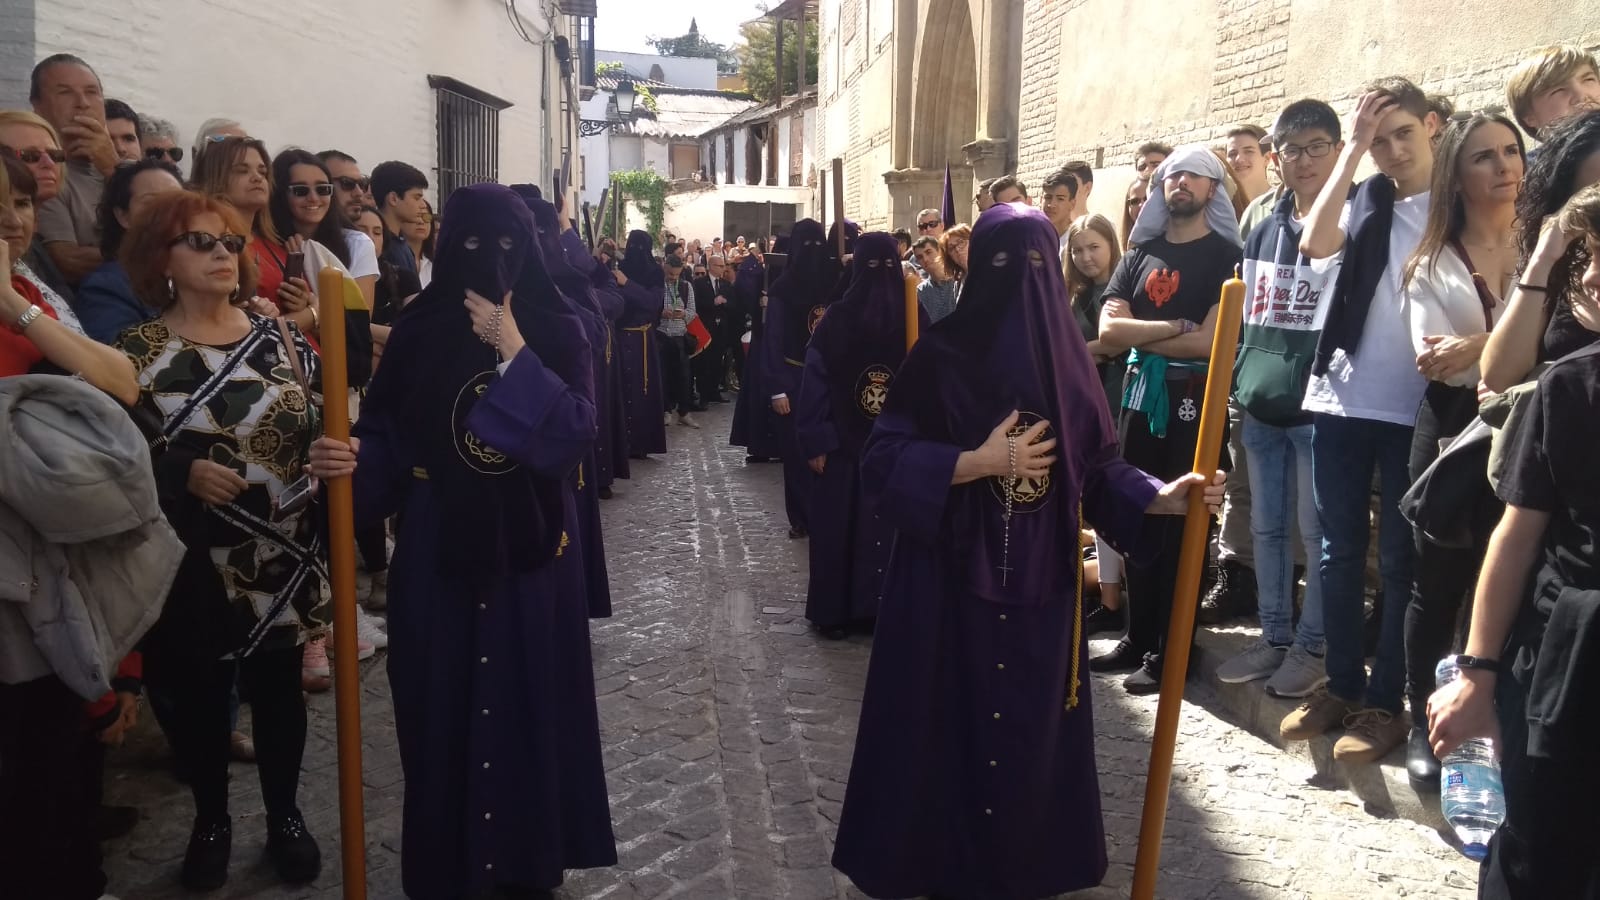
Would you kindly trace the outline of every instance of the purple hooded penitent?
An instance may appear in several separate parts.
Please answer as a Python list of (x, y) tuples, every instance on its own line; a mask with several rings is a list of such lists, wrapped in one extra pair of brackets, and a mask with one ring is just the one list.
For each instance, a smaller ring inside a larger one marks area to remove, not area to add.
[(558, 214), (553, 204), (543, 199), (535, 185), (512, 185), (534, 215), (538, 253), (530, 255), (517, 289), (531, 292), (543, 317), (540, 327), (525, 338), (543, 361), (572, 387), (587, 392), (594, 400), (597, 423), (596, 441), (569, 480), (576, 504), (576, 526), (569, 551), (581, 558), (591, 618), (610, 617), (612, 610), (598, 496), (604, 477), (598, 460), (603, 444), (608, 447), (611, 429), (604, 380), (608, 372), (605, 350), (610, 328), (593, 296), (587, 277), (569, 265), (562, 247)]
[[(1018, 900), (1065, 893), (1100, 883), (1107, 867), (1080, 601), (1079, 514), (1117, 546), (1132, 545), (1159, 485), (1118, 458), (1102, 390), (1067, 302), (1054, 231), (1042, 213), (1002, 204), (980, 216), (973, 237), (968, 280), (956, 312), (925, 331), (900, 369), (862, 455), (862, 493), (897, 531), (884, 577), (865, 695), (833, 863), (871, 897), (936, 895)], [(959, 454), (977, 448), (1014, 409), (1049, 422), (1059, 460), (1046, 477), (1015, 484), (1007, 551), (1003, 481), (995, 476), (952, 485)]]
[(822, 628), (840, 627), (870, 619), (876, 614), (889, 549), (893, 546), (893, 529), (862, 492), (859, 477), (859, 454), (893, 386), (896, 373), (906, 355), (905, 286), (896, 240), (889, 234), (875, 233), (863, 236), (856, 244), (850, 281), (843, 298), (828, 307), (809, 344), (795, 414), (798, 440), (803, 458), (826, 457), (824, 470), (810, 486), (810, 573), (805, 616)]
[[(588, 342), (544, 269), (528, 207), (507, 188), (486, 184), (456, 189), (446, 205), (434, 280), (400, 315), (354, 432), (361, 440), (354, 489), (357, 527), (371, 527), (393, 517), (397, 528), (388, 618), (390, 689), (405, 787), (400, 892), (413, 898), (532, 893), (558, 886), (568, 870), (616, 864), (598, 726), (583, 566), (574, 550), (577, 516), (568, 480), (595, 440), (595, 413), (587, 384)], [(498, 301), (514, 288), (503, 322), (517, 326), (529, 344), (505, 362), (476, 336), (463, 302), (468, 288)]]
[[(770, 288), (762, 343), (760, 388), (764, 396), (756, 399), (771, 403), (774, 396), (782, 395), (792, 404), (799, 390), (807, 343), (836, 294), (832, 291), (837, 279), (837, 264), (829, 255), (821, 224), (808, 218), (795, 224), (790, 236), (788, 263), (784, 272)], [(808, 528), (808, 496), (812, 475), (799, 448), (795, 430), (795, 415), (774, 415), (772, 421), (777, 450), (784, 463), (785, 508), (792, 531), (803, 532)]]

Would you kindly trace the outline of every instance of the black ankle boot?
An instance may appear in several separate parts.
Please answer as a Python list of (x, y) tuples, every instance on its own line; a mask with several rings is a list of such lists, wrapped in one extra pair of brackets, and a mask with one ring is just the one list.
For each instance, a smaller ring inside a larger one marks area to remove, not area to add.
[(292, 815), (269, 819), (267, 853), (283, 882), (298, 884), (313, 881), (320, 874), (321, 860), (319, 847), (309, 832), (301, 815), (297, 812)]
[(184, 887), (193, 891), (208, 891), (218, 889), (226, 883), (231, 852), (231, 819), (225, 817), (219, 820), (207, 821), (197, 818), (192, 830), (181, 871), (181, 881)]
[(1426, 728), (1414, 726), (1410, 733), (1407, 745), (1407, 772), (1412, 786), (1416, 792), (1438, 794), (1440, 790), (1441, 763), (1433, 753)]

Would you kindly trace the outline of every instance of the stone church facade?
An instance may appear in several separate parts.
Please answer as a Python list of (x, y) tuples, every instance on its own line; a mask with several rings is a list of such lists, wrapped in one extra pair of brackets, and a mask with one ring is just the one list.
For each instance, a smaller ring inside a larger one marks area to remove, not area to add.
[(1559, 41), (1600, 48), (1600, 5), (1528, 0), (1508, 4), (1497, 0), (1195, 0), (819, 0), (819, 160), (843, 159), (846, 214), (868, 228), (912, 227), (918, 210), (939, 205), (947, 162), (955, 184), (958, 218), (970, 220), (973, 182), (1015, 171), (1034, 191), (1044, 175), (1068, 159), (1085, 159), (1097, 170), (1092, 209), (1118, 217), (1124, 191), (1132, 177), (1132, 148), (1149, 139), (1175, 144), (1218, 139), (1231, 125), (1249, 122), (1269, 128), (1279, 109), (1294, 98), (1318, 97), (1348, 115), (1363, 81), (1397, 73), (1452, 98), (1462, 110), (1503, 106), (1505, 76), (1529, 52)]

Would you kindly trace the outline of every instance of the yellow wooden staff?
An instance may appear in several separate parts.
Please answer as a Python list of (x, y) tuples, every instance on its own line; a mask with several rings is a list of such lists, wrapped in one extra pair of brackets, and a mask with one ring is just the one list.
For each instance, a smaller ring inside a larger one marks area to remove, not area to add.
[(915, 274), (909, 274), (904, 278), (905, 290), (905, 319), (906, 349), (908, 353), (919, 338), (919, 330), (920, 324), (919, 313), (918, 288), (920, 280)]
[[(325, 486), (329, 517), (328, 546), (334, 610), (333, 637), (342, 874), (343, 900), (366, 900), (366, 882), (359, 674), (358, 670), (353, 483), (349, 476), (329, 480)], [(348, 302), (344, 272), (328, 266), (318, 274), (318, 292), (322, 371), (324, 434), (340, 442), (350, 441), (350, 428), (345, 309)], [(366, 308), (357, 293), (355, 309)]]
[[(1195, 621), (1198, 591), (1206, 554), (1210, 517), (1204, 498), (1204, 483), (1191, 487), (1163, 664), (1159, 704), (1153, 737), (1132, 890), (1132, 900), (1150, 900), (1154, 898), (1170, 785), (1174, 750)], [(1246, 287), (1236, 274), (1223, 285), (1195, 451), (1193, 472), (1215, 473), (1223, 441), (1229, 393)]]

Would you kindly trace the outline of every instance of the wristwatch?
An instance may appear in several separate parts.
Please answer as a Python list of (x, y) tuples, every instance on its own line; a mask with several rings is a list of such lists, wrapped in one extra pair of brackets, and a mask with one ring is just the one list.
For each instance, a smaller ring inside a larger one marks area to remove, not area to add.
[(1501, 665), (1499, 660), (1462, 654), (1454, 658), (1455, 665), (1461, 669), (1472, 669), (1497, 673), (1501, 672)]

